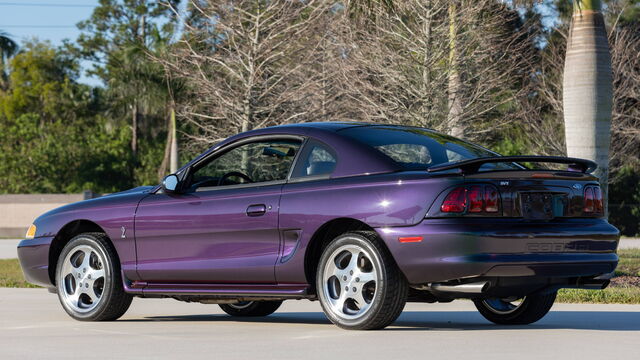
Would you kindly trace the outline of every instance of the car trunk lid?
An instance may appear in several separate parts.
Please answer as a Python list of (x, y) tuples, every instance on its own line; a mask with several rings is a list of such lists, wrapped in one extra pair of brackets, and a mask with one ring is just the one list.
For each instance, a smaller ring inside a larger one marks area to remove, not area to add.
[(502, 206), (502, 216), (522, 218), (533, 220), (547, 220), (566, 217), (582, 217), (584, 205), (584, 190), (586, 186), (598, 184), (596, 178), (589, 174), (566, 171), (542, 170), (518, 170), (514, 171), (490, 171), (464, 175), (466, 184), (490, 184), (496, 187), (500, 194)]

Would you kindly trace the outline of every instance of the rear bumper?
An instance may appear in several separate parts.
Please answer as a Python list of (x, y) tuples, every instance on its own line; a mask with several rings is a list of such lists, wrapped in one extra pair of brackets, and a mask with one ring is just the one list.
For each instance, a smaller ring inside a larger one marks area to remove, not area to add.
[(38, 237), (40, 238), (22, 240), (18, 245), (18, 257), (26, 280), (33, 284), (45, 287), (53, 287), (49, 274), (48, 263), (49, 265), (49, 250), (53, 237)]
[[(612, 272), (619, 261), (616, 252), (620, 231), (603, 219), (565, 219), (553, 222), (534, 222), (517, 219), (459, 219), (426, 219), (416, 226), (381, 228), (376, 229), (387, 245), (397, 263), (411, 284), (420, 284), (476, 277), (534, 277), (555, 278), (590, 277)], [(398, 237), (420, 237), (424, 238), (421, 242), (400, 243)]]

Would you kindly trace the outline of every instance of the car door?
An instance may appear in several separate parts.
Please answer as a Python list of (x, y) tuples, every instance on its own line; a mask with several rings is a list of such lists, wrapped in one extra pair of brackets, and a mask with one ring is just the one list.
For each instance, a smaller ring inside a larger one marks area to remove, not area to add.
[(182, 181), (182, 192), (177, 194), (156, 193), (142, 200), (136, 213), (135, 228), (138, 274), (142, 280), (151, 283), (190, 283), (195, 284), (238, 283), (275, 283), (274, 266), (279, 253), (280, 239), (278, 228), (278, 213), (281, 190), (301, 144), (301, 140), (281, 137), (244, 141), (238, 145), (230, 145), (199, 162), (188, 170)]

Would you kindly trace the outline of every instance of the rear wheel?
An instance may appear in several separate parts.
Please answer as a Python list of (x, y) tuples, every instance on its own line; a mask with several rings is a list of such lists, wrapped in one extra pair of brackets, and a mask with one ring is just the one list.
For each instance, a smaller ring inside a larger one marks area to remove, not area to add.
[(321, 305), (326, 315), (334, 324), (345, 329), (355, 329), (364, 330), (384, 328), (396, 320), (402, 311), (407, 300), (408, 283), (375, 232), (354, 232), (342, 235), (333, 240), (324, 250), (317, 270), (316, 287)]
[(246, 317), (252, 317), (267, 316), (275, 312), (281, 305), (283, 301), (243, 301), (231, 304), (220, 304), (221, 309), (226, 313), (233, 316)]
[(522, 298), (482, 299), (474, 300), (474, 303), (479, 312), (488, 320), (497, 324), (506, 325), (524, 325), (533, 323), (544, 317), (550, 310), (554, 303), (557, 293), (555, 292), (545, 294), (530, 295)]
[(124, 292), (120, 270), (119, 260), (106, 235), (101, 233), (86, 233), (74, 237), (63, 249), (60, 255), (56, 270), (56, 283), (59, 300), (66, 312), (75, 319), (86, 321), (104, 321), (115, 320), (124, 314), (131, 304), (132, 296)]

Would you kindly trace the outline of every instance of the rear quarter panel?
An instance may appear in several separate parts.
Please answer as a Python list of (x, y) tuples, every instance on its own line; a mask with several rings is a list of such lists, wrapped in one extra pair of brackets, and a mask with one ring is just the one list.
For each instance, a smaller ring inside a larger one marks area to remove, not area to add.
[(423, 219), (428, 209), (439, 194), (449, 187), (464, 181), (461, 176), (430, 177), (422, 172), (386, 174), (290, 183), (284, 186), (280, 204), (279, 226), (282, 231), (301, 230), (294, 254), (285, 262), (276, 264), (276, 278), (279, 283), (306, 283), (304, 268), (305, 254), (313, 235), (324, 224), (337, 218), (347, 218), (359, 220), (374, 228), (389, 226), (409, 226), (417, 224)]

